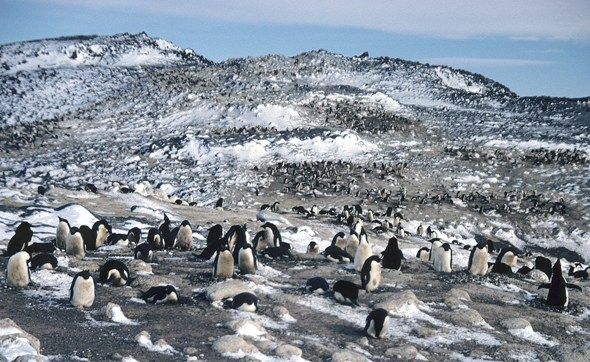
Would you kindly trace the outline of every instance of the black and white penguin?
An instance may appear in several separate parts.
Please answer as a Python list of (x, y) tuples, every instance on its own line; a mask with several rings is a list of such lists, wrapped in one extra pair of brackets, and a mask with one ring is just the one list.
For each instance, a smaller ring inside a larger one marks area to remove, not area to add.
[(204, 250), (197, 256), (199, 259), (208, 260), (214, 255), (221, 245), (223, 241), (222, 242), (223, 236), (223, 227), (219, 224), (217, 224), (209, 228), (206, 241), (206, 246)]
[(105, 219), (101, 219), (93, 224), (92, 231), (94, 232), (95, 236), (94, 248), (93, 249), (86, 247), (90, 250), (94, 250), (98, 248), (106, 243), (109, 236), (112, 232), (112, 228)]
[(417, 228), (416, 235), (421, 237), (424, 236), (424, 228), (422, 224), (420, 223), (418, 227)]
[(172, 249), (174, 246), (174, 244), (176, 236), (172, 229), (171, 228), (171, 224), (170, 220), (166, 214), (165, 212), (164, 214), (164, 221), (159, 227), (160, 234), (163, 241), (166, 249)]
[(70, 255), (75, 256), (81, 259), (85, 257), (86, 250), (86, 246), (84, 240), (80, 231), (77, 227), (71, 227), (70, 230), (70, 234), (66, 241), (66, 254)]
[(535, 260), (535, 269), (539, 270), (543, 272), (547, 275), (547, 280), (551, 280), (552, 274), (552, 264), (550, 260), (549, 259), (542, 256), (537, 256)]
[(180, 250), (185, 251), (189, 250), (192, 246), (192, 238), (193, 240), (192, 229), (189, 220), (184, 220), (181, 224), (179, 228), (178, 232), (176, 236), (176, 243), (175, 241), (176, 246), (180, 248)]
[(214, 208), (217, 209), (222, 209), (223, 207), (224, 198), (219, 198), (216, 202)]
[(178, 293), (175, 287), (171, 285), (164, 285), (160, 286), (156, 286), (152, 287), (146, 292), (142, 292), (142, 298), (145, 302), (149, 304), (164, 303), (177, 303), (179, 298)]
[(306, 251), (307, 254), (312, 255), (318, 255), (320, 250), (319, 247), (319, 246), (315, 241), (311, 241), (308, 245)]
[(360, 286), (354, 283), (344, 280), (337, 280), (333, 286), (333, 291), (335, 300), (342, 304), (346, 304), (354, 306), (358, 306), (358, 298)]
[(76, 274), (73, 279), (70, 289), (70, 297), (69, 299), (71, 304), (76, 307), (86, 308), (91, 307), (94, 301), (95, 297), (95, 292), (94, 281), (89, 271), (87, 269)]
[(123, 262), (118, 260), (111, 259), (106, 261), (104, 265), (100, 267), (99, 272), (99, 282), (102, 284), (110, 283), (114, 286), (123, 286), (130, 282), (129, 277), (129, 270)]
[(345, 250), (346, 249), (347, 241), (346, 241), (344, 232), (340, 231), (335, 235), (334, 236), (332, 240), (332, 244), (330, 245), (334, 245), (338, 247), (343, 250)]
[(355, 269), (359, 272), (362, 270), (364, 263), (372, 254), (372, 249), (370, 244), (369, 244), (366, 232), (362, 229), (360, 236), (359, 243), (354, 258), (354, 265)]
[(160, 230), (156, 228), (150, 228), (148, 232), (147, 241), (150, 245), (152, 250), (164, 250), (165, 245), (160, 233)]
[(89, 226), (85, 225), (81, 225), (78, 229), (78, 230), (82, 237), (84, 244), (86, 250), (96, 250), (96, 232), (92, 230)]
[(488, 243), (484, 241), (485, 242), (479, 242), (471, 251), (468, 263), (468, 270), (471, 274), (476, 275), (483, 276), (487, 274), (488, 270), (488, 261), (489, 257), (488, 248)]
[(379, 286), (381, 282), (381, 260), (378, 255), (374, 255), (366, 259), (361, 270), (361, 286), (365, 291), (370, 292), (376, 290)]
[(67, 219), (59, 217), (58, 218), (59, 220), (56, 232), (56, 246), (61, 250), (65, 250), (66, 248), (66, 241), (70, 234), (70, 225)]
[(492, 267), (492, 272), (502, 274), (512, 274), (513, 272), (512, 267), (515, 262), (516, 256), (513, 250), (509, 248), (502, 248)]
[(401, 261), (405, 259), (403, 252), (399, 249), (398, 245), (398, 241), (396, 237), (391, 237), (388, 242), (386, 249), (381, 253), (382, 257), (382, 263), (383, 268), (390, 269), (401, 270)]
[(227, 244), (230, 251), (234, 251), (237, 244), (246, 242), (246, 233), (243, 225), (232, 225), (223, 238), (223, 242)]
[(335, 245), (333, 240), (331, 245), (326, 248), (323, 253), (325, 258), (333, 262), (341, 262), (348, 263), (352, 261), (353, 257), (346, 251)]
[(141, 237), (141, 231), (138, 227), (134, 227), (129, 230), (127, 234), (123, 234), (113, 233), (108, 236), (106, 244), (110, 245), (127, 246), (140, 243)]
[(364, 331), (367, 335), (373, 338), (383, 338), (385, 337), (389, 327), (390, 320), (388, 311), (382, 308), (378, 308), (371, 311), (366, 319), (366, 323)]
[(434, 264), (439, 256), (440, 254), (440, 248), (441, 248), (443, 244), (441, 240), (437, 238), (432, 238), (434, 239), (430, 239), (431, 245), (430, 254), (430, 258), (429, 260)]
[(8, 285), (17, 288), (25, 288), (30, 282), (30, 277), (29, 262), (31, 258), (30, 254), (25, 251), (20, 251), (13, 254), (8, 260), (6, 271), (6, 279)]
[(567, 283), (565, 279), (562, 274), (561, 265), (560, 259), (559, 258), (553, 266), (552, 271), (552, 277), (550, 283), (545, 283), (540, 285), (538, 289), (544, 288), (548, 288), (549, 290), (547, 297), (547, 304), (551, 306), (560, 306), (567, 307), (569, 303), (569, 297), (567, 288), (572, 288), (577, 289), (581, 291), (581, 287), (573, 284)]
[(31, 224), (25, 221), (20, 223), (16, 230), (14, 234), (9, 241), (4, 256), (11, 256), (15, 254), (24, 250), (30, 242), (33, 236), (33, 232), (31, 228)]
[(24, 251), (26, 251), (30, 254), (32, 255), (36, 253), (51, 253), (55, 252), (56, 248), (54, 244), (51, 242), (33, 242), (35, 243), (30, 243), (25, 247)]
[(306, 283), (306, 291), (310, 292), (311, 293), (324, 293), (329, 291), (329, 285), (325, 278), (321, 277), (313, 277), (309, 279), (308, 279)]
[(232, 254), (227, 243), (228, 242), (224, 242), (218, 250), (215, 257), (214, 264), (213, 276), (216, 278), (232, 278), (234, 270), (234, 259)]
[(293, 257), (290, 244), (285, 242), (281, 242), (280, 246), (274, 247), (269, 247), (263, 250), (260, 254), (268, 258), (274, 259), (283, 258), (287, 258), (292, 259)]
[(270, 222), (267, 222), (261, 226), (265, 231), (265, 233), (266, 231), (265, 238), (268, 244), (276, 247), (279, 246), (282, 241), (282, 238), (279, 230), (276, 225)]
[(232, 298), (231, 305), (232, 308), (238, 310), (247, 312), (251, 312), (253, 313), (257, 311), (258, 307), (258, 298), (255, 294), (248, 292), (244, 292), (236, 295)]
[(571, 276), (575, 278), (582, 279), (588, 279), (589, 277), (589, 273), (590, 267), (588, 267), (584, 269), (580, 263), (576, 263), (576, 265), (571, 265), (568, 272), (568, 276)]
[(437, 252), (437, 256), (433, 263), (435, 270), (441, 272), (448, 272), (446, 273), (452, 272), (452, 249), (448, 243), (444, 243), (439, 248)]
[(153, 259), (153, 254), (151, 246), (148, 242), (144, 242), (139, 244), (135, 247), (134, 254), (134, 259), (138, 259), (142, 260), (147, 263), (151, 263)]
[(257, 269), (257, 262), (255, 249), (251, 245), (247, 243), (242, 243), (237, 250), (237, 257), (238, 269), (241, 274), (255, 274)]
[(416, 258), (420, 259), (421, 261), (426, 262), (430, 260), (431, 254), (430, 249), (426, 247), (423, 247), (419, 249), (416, 255)]
[(48, 253), (40, 253), (33, 257), (30, 262), (30, 269), (34, 270), (37, 269), (55, 269), (58, 265), (58, 261), (56, 257), (52, 254)]

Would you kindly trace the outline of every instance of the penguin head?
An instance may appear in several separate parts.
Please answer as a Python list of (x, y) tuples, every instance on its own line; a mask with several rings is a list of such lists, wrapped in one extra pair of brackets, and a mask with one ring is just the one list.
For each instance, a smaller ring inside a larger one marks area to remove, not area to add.
[(128, 231), (127, 238), (129, 241), (130, 242), (139, 243), (139, 242), (141, 239), (141, 231), (138, 227), (134, 227)]
[(188, 220), (184, 220), (183, 222), (182, 220), (181, 227), (187, 227), (185, 226), (191, 227), (191, 225), (189, 221)]
[(74, 234), (79, 233), (79, 228), (77, 227), (71, 227), (70, 230), (70, 234), (72, 235), (76, 235)]
[(398, 243), (398, 239), (394, 236), (392, 236), (389, 240), (386, 249), (396, 250), (399, 249)]
[(15, 234), (21, 236), (25, 238), (31, 238), (33, 234), (30, 223), (25, 221), (20, 224), (19, 225), (16, 230)]
[(64, 222), (66, 225), (67, 223), (68, 229), (70, 226), (69, 221), (66, 219), (58, 216), (59, 222), (59, 223)]
[(105, 219), (101, 219), (93, 224), (92, 229), (92, 231), (97, 232), (98, 232), (101, 227), (102, 226), (110, 235), (112, 232), (112, 228)]
[(485, 242), (488, 248), (488, 252), (490, 252), (490, 253), (494, 251), (494, 245), (492, 240), (488, 239), (487, 238), (486, 242)]
[(448, 243), (444, 243), (442, 246), (442, 249), (443, 247), (444, 251), (448, 251), (447, 252), (451, 250), (451, 248), (449, 244)]
[(319, 251), (319, 246), (316, 242), (312, 241), (308, 244), (307, 251), (308, 253), (312, 252), (315, 253)]
[(556, 277), (562, 277), (562, 272), (560, 259), (559, 257), (553, 266), (553, 276)]
[(86, 280), (87, 280), (92, 277), (91, 276), (91, 275), (89, 271), (90, 270), (83, 270), (77, 274), (77, 276), (82, 278)]

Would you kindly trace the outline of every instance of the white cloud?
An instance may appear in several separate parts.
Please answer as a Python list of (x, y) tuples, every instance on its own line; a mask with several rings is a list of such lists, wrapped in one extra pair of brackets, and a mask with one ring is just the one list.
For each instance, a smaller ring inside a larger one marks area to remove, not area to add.
[(429, 58), (420, 60), (423, 62), (439, 65), (446, 65), (455, 67), (474, 66), (497, 67), (531, 66), (540, 65), (546, 65), (557, 64), (553, 61), (529, 59), (501, 58), (482, 58), (460, 57), (443, 57), (439, 58)]
[(211, 19), (252, 24), (310, 25), (361, 28), (403, 34), (456, 38), (464, 38), (486, 36), (499, 36), (517, 39), (590, 39), (590, 1), (586, 0), (403, 0), (349, 0), (345, 1), (323, 0), (216, 0), (91, 0), (87, 1), (65, 0), (45, 0), (51, 2), (79, 6), (122, 8), (155, 14), (170, 14), (201, 19)]

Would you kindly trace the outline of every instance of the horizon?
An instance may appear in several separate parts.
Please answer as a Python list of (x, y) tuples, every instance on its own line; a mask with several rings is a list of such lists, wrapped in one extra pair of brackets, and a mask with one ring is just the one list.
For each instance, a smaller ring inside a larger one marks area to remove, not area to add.
[[(576, 98), (590, 97), (590, 19), (590, 4), (582, 1), (568, 1), (554, 9), (550, 2), (538, 1), (539, 6), (532, 10), (521, 4), (507, 4), (513, 8), (503, 11), (491, 9), (482, 1), (468, 2), (456, 0), (450, 2), (451, 11), (440, 8), (435, 2), (423, 1), (372, 2), (363, 7), (356, 0), (336, 7), (330, 2), (310, 3), (310, 11), (289, 2), (277, 4), (263, 0), (247, 0), (227, 9), (220, 5), (227, 2), (126, 0), (117, 2), (110, 1), (40, 0), (14, 1), (0, 0), (3, 11), (0, 16), (0, 44), (73, 36), (110, 36), (121, 33), (145, 33), (152, 37), (165, 39), (182, 48), (189, 48), (207, 59), (218, 62), (234, 58), (255, 57), (274, 54), (292, 56), (309, 51), (323, 49), (331, 53), (353, 56), (367, 51), (372, 58), (381, 57), (397, 58), (426, 64), (447, 66), (478, 74), (502, 84), (520, 96), (542, 96)], [(390, 11), (399, 4), (405, 5), (408, 14), (379, 14), (379, 10)], [(367, 19), (351, 17), (355, 12), (366, 13)], [(533, 10), (530, 21), (522, 22), (522, 16)], [(428, 19), (432, 24), (415, 24), (418, 20)], [(407, 21), (389, 17), (409, 16)], [(498, 22), (504, 22), (504, 28), (498, 28)], [(322, 14), (333, 16), (328, 19), (322, 18)], [(457, 19), (466, 23), (454, 24)], [(518, 14), (511, 19), (510, 12)], [(446, 19), (450, 13), (454, 19)], [(490, 14), (481, 15), (484, 10)]]

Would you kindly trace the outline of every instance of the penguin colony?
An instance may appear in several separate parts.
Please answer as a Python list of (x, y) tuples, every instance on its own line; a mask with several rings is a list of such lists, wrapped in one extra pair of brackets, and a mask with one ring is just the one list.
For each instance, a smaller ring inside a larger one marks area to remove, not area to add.
[[(309, 217), (325, 215), (349, 227), (348, 235), (341, 231), (335, 233), (329, 246), (322, 251), (316, 242), (309, 242), (306, 254), (329, 262), (351, 264), (351, 269), (359, 273), (358, 281), (336, 280), (332, 285), (322, 276), (310, 277), (302, 288), (305, 292), (329, 296), (336, 302), (354, 307), (359, 306), (359, 292), (378, 293), (382, 282), (382, 269), (403, 270), (404, 257), (397, 240), (413, 233), (403, 229), (404, 216), (390, 207), (382, 213), (365, 210), (359, 205), (346, 206), (338, 213), (335, 209), (321, 210), (315, 204), (309, 211), (299, 206), (295, 211)], [(75, 258), (83, 259), (88, 253), (107, 245), (130, 246), (134, 258), (151, 263), (154, 252), (176, 249), (183, 251), (193, 251), (193, 233), (190, 221), (184, 220), (176, 227), (165, 213), (161, 225), (148, 229), (146, 241), (142, 240), (143, 231), (136, 227), (123, 234), (114, 234), (107, 220), (99, 220), (90, 227), (85, 225), (71, 226), (68, 220), (59, 217), (54, 240), (50, 243), (32, 243), (32, 224), (21, 222), (8, 244), (4, 256), (8, 258), (6, 266), (6, 284), (14, 288), (27, 288), (31, 282), (30, 269), (58, 269), (58, 263), (54, 253), (58, 250)], [(257, 273), (260, 260), (294, 260), (299, 257), (291, 251), (291, 245), (282, 239), (280, 229), (274, 222), (265, 221), (252, 239), (246, 225), (233, 225), (224, 234), (222, 225), (217, 224), (209, 228), (205, 248), (192, 255), (198, 260), (212, 261), (212, 279), (226, 279)], [(117, 287), (128, 286), (133, 279), (123, 260), (110, 259), (101, 265), (96, 276), (85, 269), (74, 275), (70, 288), (69, 300), (72, 306), (79, 308), (91, 308), (94, 303), (97, 283)], [(484, 276), (490, 273), (513, 274), (519, 255), (517, 249), (501, 248), (493, 262), (494, 246), (492, 240), (480, 240), (471, 250), (465, 271), (475, 276)], [(518, 274), (541, 273), (545, 281), (539, 285), (539, 289), (548, 289), (546, 302), (548, 306), (567, 307), (570, 301), (568, 289), (582, 290), (579, 286), (566, 282), (559, 258), (553, 265), (549, 258), (538, 256), (533, 267), (524, 267), (518, 270)], [(429, 225), (426, 230), (421, 223), (414, 234), (418, 237), (426, 237), (432, 247), (419, 249), (416, 258), (440, 273), (450, 273), (459, 269), (453, 262), (453, 247), (470, 248), (454, 240), (449, 243), (438, 238), (438, 233)], [(389, 311), (377, 307), (367, 315), (364, 334), (376, 339), (386, 337), (390, 319)], [(140, 294), (146, 304), (181, 303), (181, 297), (174, 285), (155, 285)], [(254, 313), (259, 309), (259, 299), (254, 293), (244, 292), (224, 300), (224, 307)], [(390, 237), (385, 250), (374, 255), (367, 230), (375, 234), (389, 233)], [(588, 268), (584, 269), (579, 265), (571, 265), (567, 276), (588, 279)], [(278, 209), (278, 201), (272, 205), (263, 205), (262, 209)], [(215, 207), (222, 208), (221, 198)]]

